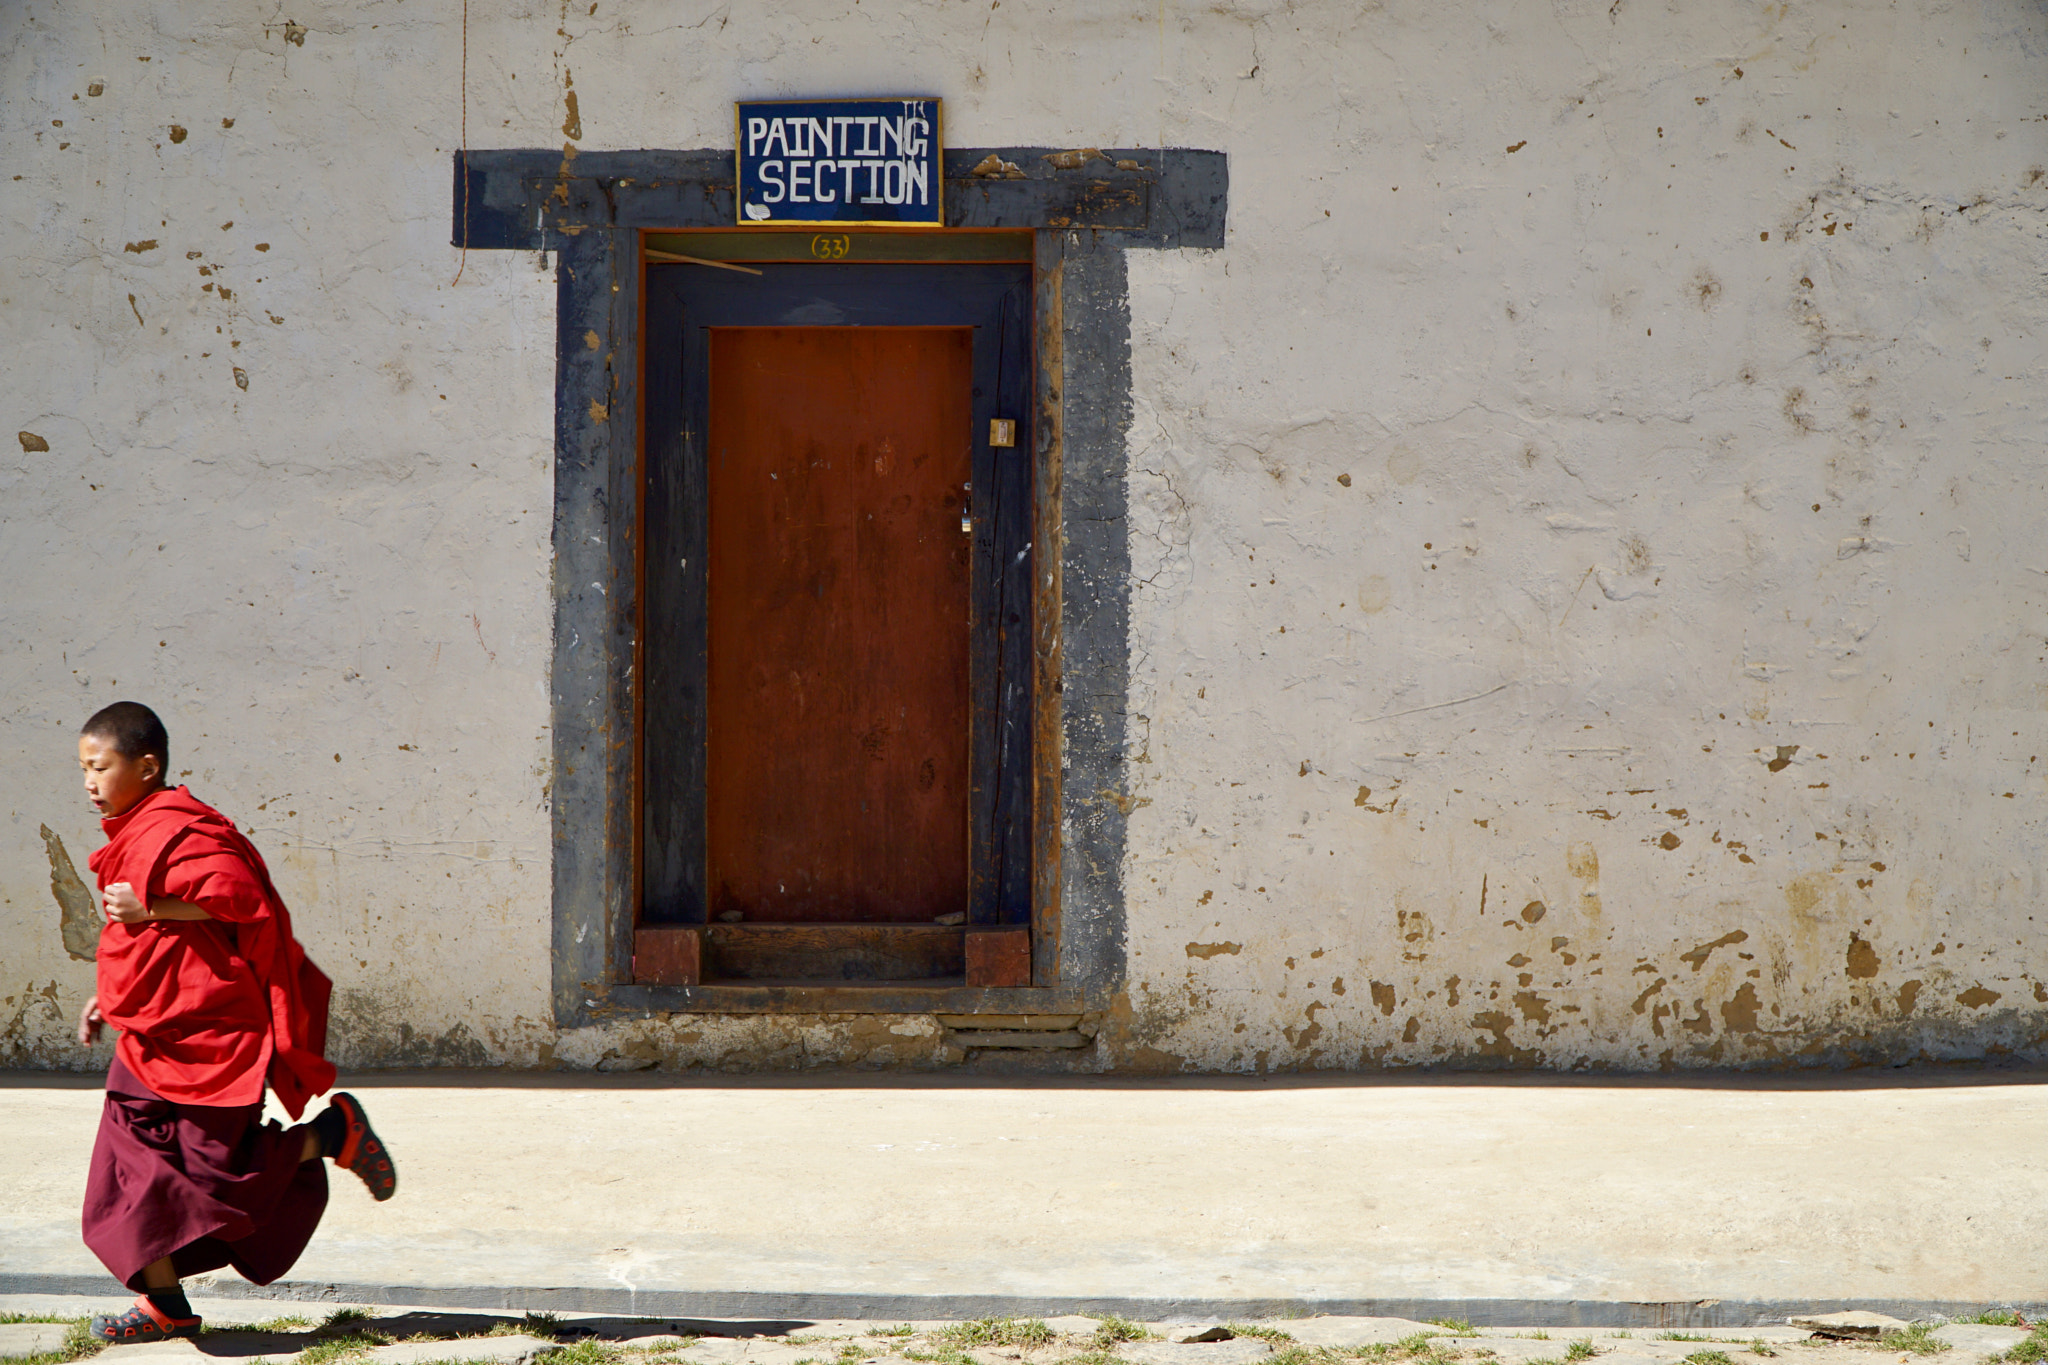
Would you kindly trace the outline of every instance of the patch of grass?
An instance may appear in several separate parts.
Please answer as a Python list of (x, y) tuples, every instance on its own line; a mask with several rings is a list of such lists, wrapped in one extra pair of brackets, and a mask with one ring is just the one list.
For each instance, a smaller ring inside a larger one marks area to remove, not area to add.
[(1772, 1357), (1778, 1352), (1760, 1337), (1752, 1340), (1748, 1348), (1749, 1352), (1759, 1356)]
[(1589, 1359), (1599, 1354), (1590, 1337), (1574, 1340), (1568, 1343), (1565, 1357), (1567, 1361), (1579, 1361)]
[(1091, 1344), (1093, 1353), (1108, 1351), (1121, 1342), (1152, 1340), (1157, 1339), (1156, 1335), (1141, 1324), (1113, 1315), (1091, 1315), (1097, 1318), (1098, 1325), (1092, 1336)]
[(358, 1307), (345, 1307), (333, 1311), (327, 1316), (316, 1330), (320, 1332), (338, 1332), (346, 1330), (371, 1319), (372, 1315), (368, 1310)]
[(1122, 1365), (1112, 1351), (1107, 1349), (1092, 1349), (1088, 1352), (1062, 1359), (1057, 1365)]
[(623, 1359), (625, 1352), (616, 1344), (587, 1336), (548, 1355), (547, 1359), (551, 1365), (615, 1365)]
[(1277, 1328), (1261, 1324), (1230, 1323), (1225, 1325), (1227, 1330), (1237, 1337), (1251, 1337), (1263, 1339), (1275, 1345), (1292, 1342), (1296, 1339), (1289, 1333)]
[(83, 1320), (71, 1316), (54, 1314), (34, 1314), (10, 1312), (0, 1312), (0, 1325), (24, 1324), (28, 1323), (47, 1324), (69, 1323)]
[(1653, 1339), (1657, 1340), (1691, 1342), (1714, 1342), (1716, 1338), (1703, 1334), (1674, 1330), (1657, 1332)]
[(285, 1315), (247, 1324), (242, 1324), (210, 1330), (244, 1331), (251, 1332), (284, 1332), (307, 1329), (313, 1325), (311, 1319), (300, 1315)]
[(1287, 1337), (1284, 1341), (1275, 1341), (1273, 1354), (1263, 1360), (1262, 1365), (1344, 1365), (1342, 1358), (1336, 1353), (1324, 1348), (1304, 1346)]
[(1633, 1333), (1626, 1329), (1617, 1329), (1609, 1333), (1610, 1338), (1625, 1339), (1633, 1339)]
[[(1443, 1344), (1453, 1339), (1443, 1332), (1418, 1332), (1392, 1343), (1374, 1343), (1346, 1348), (1341, 1354), (1356, 1360), (1379, 1362), (1411, 1361), (1419, 1365), (1459, 1359), (1459, 1352)], [(1328, 1362), (1337, 1360), (1337, 1353), (1317, 1348), (1314, 1352), (1314, 1359)], [(1279, 1359), (1278, 1354), (1263, 1365), (1270, 1365)], [(1483, 1351), (1477, 1354), (1496, 1356), (1497, 1352)], [(1292, 1348), (1307, 1353), (1309, 1348)]]
[(951, 1346), (941, 1346), (933, 1350), (922, 1350), (912, 1347), (905, 1347), (902, 1352), (904, 1358), (929, 1365), (978, 1365), (975, 1361), (960, 1348)]
[(1693, 1352), (1684, 1358), (1686, 1365), (1734, 1365), (1731, 1359), (1724, 1351), (1711, 1350)]
[(950, 1324), (932, 1334), (935, 1341), (961, 1348), (995, 1346), (1005, 1346), (1033, 1349), (1053, 1343), (1056, 1334), (1041, 1320), (1033, 1318), (987, 1317)]
[(558, 1314), (551, 1312), (526, 1311), (518, 1325), (524, 1333), (545, 1339), (555, 1339), (561, 1328), (561, 1320)]
[(870, 1337), (897, 1338), (903, 1338), (913, 1336), (915, 1330), (911, 1324), (903, 1323), (895, 1326), (871, 1328), (865, 1334)]
[(2005, 1352), (1990, 1357), (1985, 1365), (1999, 1365), (2003, 1361), (2015, 1365), (2036, 1365), (2048, 1359), (2048, 1322), (2031, 1329), (2030, 1336)]
[(8, 1315), (9, 1322), (69, 1324), (63, 1340), (55, 1350), (10, 1359), (6, 1365), (63, 1365), (67, 1362), (89, 1359), (97, 1354), (109, 1344), (88, 1335), (89, 1318), (51, 1315)]
[(1936, 1325), (1929, 1323), (1915, 1323), (1902, 1330), (1887, 1331), (1880, 1336), (1877, 1344), (1881, 1349), (1920, 1355), (1935, 1355), (1952, 1349), (1950, 1345), (1932, 1336)]
[(2004, 1309), (1994, 1309), (1968, 1316), (1956, 1318), (1951, 1321), (1962, 1324), (2022, 1327), (2030, 1326), (2021, 1314), (2014, 1310)]
[(1524, 1339), (1546, 1341), (1551, 1339), (1550, 1335), (1547, 1330), (1537, 1329), (1522, 1335)]
[(1400, 1339), (1392, 1344), (1392, 1353), (1413, 1354), (1424, 1354), (1435, 1350), (1432, 1344), (1437, 1338), (1439, 1333), (1419, 1332)]
[(1472, 1336), (1477, 1334), (1473, 1324), (1466, 1320), (1450, 1318), (1424, 1320), (1431, 1325), (1438, 1326), (1455, 1335), (1462, 1336)]
[(380, 1333), (357, 1331), (327, 1334), (305, 1347), (298, 1357), (298, 1365), (325, 1365), (362, 1354), (378, 1346), (389, 1344), (389, 1338)]

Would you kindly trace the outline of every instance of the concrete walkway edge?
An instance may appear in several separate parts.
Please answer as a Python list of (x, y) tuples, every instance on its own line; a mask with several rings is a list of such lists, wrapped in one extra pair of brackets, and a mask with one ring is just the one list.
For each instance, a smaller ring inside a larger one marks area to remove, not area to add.
[[(1465, 1321), (1481, 1327), (1670, 1329), (1781, 1326), (1789, 1317), (1864, 1308), (1909, 1321), (1968, 1317), (1991, 1309), (2017, 1310), (2031, 1321), (2048, 1314), (2048, 1300), (2024, 1303), (1976, 1303), (1903, 1299), (1813, 1300), (1704, 1300), (1646, 1303), (1520, 1299), (1349, 1299), (1069, 1298), (963, 1294), (911, 1295), (745, 1292), (641, 1291), (604, 1287), (446, 1287), (288, 1281), (259, 1286), (233, 1278), (193, 1277), (185, 1285), (194, 1297), (289, 1302), (617, 1314), (655, 1318), (860, 1320), (887, 1322), (1103, 1314), (1144, 1322), (1241, 1322), (1331, 1315)], [(0, 1294), (102, 1296), (121, 1291), (107, 1277), (0, 1273)]]

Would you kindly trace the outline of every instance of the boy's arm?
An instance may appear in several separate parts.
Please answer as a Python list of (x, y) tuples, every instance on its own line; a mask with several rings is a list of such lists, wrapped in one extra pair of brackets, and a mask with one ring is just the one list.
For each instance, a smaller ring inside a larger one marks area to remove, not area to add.
[(78, 1029), (78, 1040), (81, 1046), (90, 1047), (97, 1042), (105, 1021), (99, 1010), (96, 995), (88, 997), (81, 1012)]
[(211, 915), (198, 905), (176, 899), (164, 898), (156, 901), (150, 906), (149, 918), (160, 920), (191, 921), (213, 919)]
[(107, 888), (103, 901), (106, 914), (111, 921), (123, 923), (138, 923), (154, 921), (188, 921), (210, 919), (214, 917), (196, 904), (162, 896), (145, 906), (128, 883), (115, 883)]
[(207, 918), (232, 924), (255, 920), (265, 912), (263, 889), (253, 870), (235, 851), (212, 840), (189, 835), (171, 848), (163, 870), (159, 896), (152, 904), (175, 903), (185, 908), (164, 918), (191, 919)]

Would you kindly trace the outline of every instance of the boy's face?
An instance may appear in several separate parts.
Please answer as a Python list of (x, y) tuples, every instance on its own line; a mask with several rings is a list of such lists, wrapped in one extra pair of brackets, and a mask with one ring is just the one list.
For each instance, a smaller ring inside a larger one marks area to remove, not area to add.
[(87, 795), (102, 816), (110, 818), (124, 814), (143, 798), (161, 786), (161, 766), (156, 756), (147, 754), (134, 759), (122, 755), (109, 739), (87, 733), (79, 739), (79, 759)]

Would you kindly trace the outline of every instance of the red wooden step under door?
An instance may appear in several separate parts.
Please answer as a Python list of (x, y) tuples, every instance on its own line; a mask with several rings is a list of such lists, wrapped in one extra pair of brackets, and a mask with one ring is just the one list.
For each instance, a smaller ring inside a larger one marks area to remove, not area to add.
[(961, 530), (970, 474), (972, 330), (964, 328), (781, 327), (711, 329), (709, 363), (706, 828), (708, 910), (715, 919), (736, 910), (749, 922), (922, 922), (967, 908), (969, 881), (969, 708), (970, 537)]

